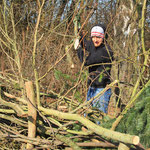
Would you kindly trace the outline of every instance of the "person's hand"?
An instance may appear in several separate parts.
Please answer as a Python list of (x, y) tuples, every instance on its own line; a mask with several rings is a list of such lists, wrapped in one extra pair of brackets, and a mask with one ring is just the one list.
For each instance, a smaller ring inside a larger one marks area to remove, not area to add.
[(75, 51), (76, 50), (80, 47), (80, 43), (78, 38), (76, 40), (75, 38), (74, 46)]
[(80, 31), (80, 29), (78, 29), (79, 34), (80, 38), (83, 38), (84, 34), (85, 36), (85, 31), (83, 30)]

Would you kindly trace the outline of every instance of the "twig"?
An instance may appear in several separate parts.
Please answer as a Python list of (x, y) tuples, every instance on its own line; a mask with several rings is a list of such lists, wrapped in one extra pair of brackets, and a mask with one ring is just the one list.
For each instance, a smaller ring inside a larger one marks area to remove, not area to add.
[(40, 106), (41, 105), (40, 102), (40, 92), (38, 79), (38, 75), (37, 70), (35, 65), (36, 55), (37, 40), (38, 27), (40, 22), (41, 12), (45, 2), (45, 0), (43, 0), (41, 6), (40, 5), (38, 15), (37, 22), (35, 28), (34, 39), (34, 43), (32, 57), (33, 55), (33, 64), (34, 74), (36, 87), (36, 91), (37, 105)]

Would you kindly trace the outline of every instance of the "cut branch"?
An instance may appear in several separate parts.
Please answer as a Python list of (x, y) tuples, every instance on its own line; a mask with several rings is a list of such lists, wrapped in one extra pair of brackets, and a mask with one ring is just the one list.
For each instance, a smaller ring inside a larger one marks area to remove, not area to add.
[(43, 108), (44, 107), (39, 107), (39, 110), (44, 112), (45, 114), (49, 115), (53, 115), (63, 119), (74, 120), (78, 121), (84, 125), (92, 131), (99, 135), (104, 136), (111, 139), (119, 141), (125, 143), (137, 145), (139, 144), (140, 138), (137, 136), (126, 134), (121, 133), (114, 131), (112, 131), (108, 129), (106, 129), (95, 124), (89, 120), (77, 114), (72, 114), (60, 112), (56, 110)]
[(18, 101), (24, 103), (22, 104), (27, 104), (27, 101), (25, 99), (18, 97), (15, 96), (9, 93), (5, 92), (4, 91), (5, 96), (10, 97), (8, 98), (16, 99)]
[(18, 116), (26, 116), (26, 112), (24, 112), (22, 108), (17, 104), (9, 102), (7, 102), (1, 98), (0, 99), (0, 104), (5, 105), (3, 106), (7, 106), (11, 108), (16, 112)]
[(82, 143), (77, 143), (78, 146), (87, 147), (102, 147), (109, 148), (107, 147), (111, 148), (109, 147), (113, 148), (116, 148), (116, 145), (110, 143), (100, 142), (86, 142)]
[(0, 118), (1, 118), (11, 121), (13, 123), (20, 125), (24, 127), (27, 127), (27, 123), (24, 121), (22, 121), (14, 117), (8, 116), (4, 114), (0, 114)]

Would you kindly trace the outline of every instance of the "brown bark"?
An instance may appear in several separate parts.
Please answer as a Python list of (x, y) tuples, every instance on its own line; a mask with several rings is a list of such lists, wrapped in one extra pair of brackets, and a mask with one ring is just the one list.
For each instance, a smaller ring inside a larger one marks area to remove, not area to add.
[(126, 105), (130, 99), (130, 98), (132, 94), (133, 88), (136, 82), (138, 73), (138, 67), (139, 69), (137, 56), (138, 42), (138, 29), (137, 31), (138, 26), (137, 21), (138, 23), (138, 14), (136, 10), (136, 5), (133, 4), (133, 0), (128, 3), (124, 1), (120, 1), (119, 5), (117, 9), (115, 18), (114, 27), (114, 35), (113, 46), (115, 59), (117, 62), (112, 71), (112, 75), (120, 81), (119, 88), (120, 93), (119, 98), (121, 98), (122, 103)]
[(68, 1), (69, 0), (62, 0), (64, 1), (60, 1), (60, 6), (59, 11), (55, 20), (54, 25), (58, 25), (60, 23), (62, 15), (64, 11), (66, 5)]

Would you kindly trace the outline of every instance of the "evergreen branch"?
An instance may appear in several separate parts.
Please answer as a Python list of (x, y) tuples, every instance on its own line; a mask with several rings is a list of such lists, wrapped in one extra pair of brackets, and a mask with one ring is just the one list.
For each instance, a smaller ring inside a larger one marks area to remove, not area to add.
[(112, 126), (111, 130), (115, 130), (116, 126), (118, 125), (122, 118), (123, 118), (124, 114), (126, 114), (129, 109), (135, 101), (141, 94), (145, 89), (146, 88), (150, 85), (150, 79), (143, 88), (135, 95), (127, 105), (124, 110), (121, 114), (115, 121)]
[(57, 139), (63, 142), (73, 148), (73, 150), (81, 150), (81, 148), (74, 142), (68, 138), (64, 136), (57, 134), (56, 137)]

